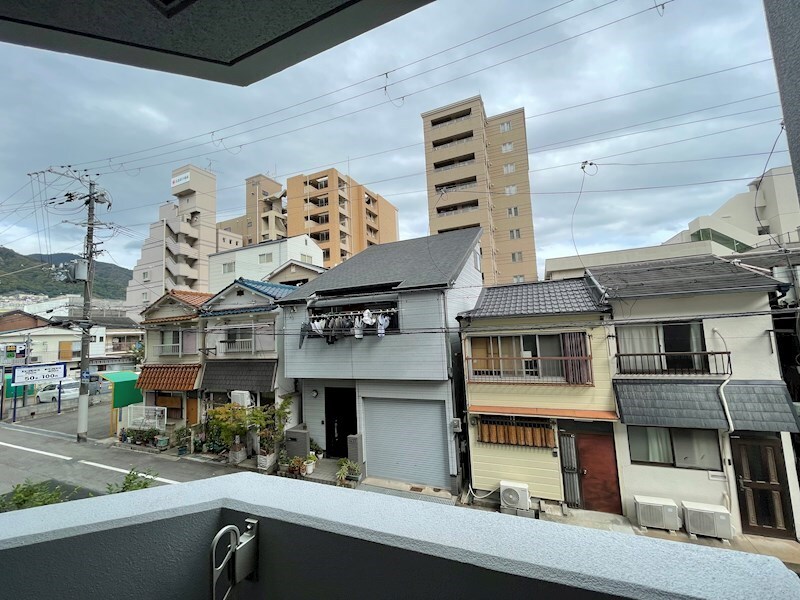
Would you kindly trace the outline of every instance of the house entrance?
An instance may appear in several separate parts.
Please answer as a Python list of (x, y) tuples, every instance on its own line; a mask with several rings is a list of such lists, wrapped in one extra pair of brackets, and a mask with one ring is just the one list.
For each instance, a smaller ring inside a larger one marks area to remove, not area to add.
[(609, 513), (622, 514), (614, 439), (611, 427), (606, 423), (577, 423), (566, 421), (559, 421), (560, 435), (560, 451), (566, 503), (572, 507)]
[(795, 529), (791, 509), (788, 485), (782, 447), (780, 439), (775, 437), (747, 437), (731, 436), (731, 445), (736, 476), (743, 531), (747, 533), (776, 537), (794, 537)]
[(340, 458), (348, 456), (347, 436), (357, 434), (356, 397), (356, 390), (352, 388), (335, 388), (325, 387), (325, 404), (326, 452), (329, 457)]

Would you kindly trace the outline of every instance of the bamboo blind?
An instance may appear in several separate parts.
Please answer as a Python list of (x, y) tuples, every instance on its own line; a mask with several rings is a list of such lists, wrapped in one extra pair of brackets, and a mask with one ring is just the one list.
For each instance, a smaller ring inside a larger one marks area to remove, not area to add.
[(486, 443), (512, 445), (545, 448), (556, 448), (555, 432), (548, 422), (536, 419), (524, 417), (498, 417), (481, 415), (479, 418), (478, 441)]

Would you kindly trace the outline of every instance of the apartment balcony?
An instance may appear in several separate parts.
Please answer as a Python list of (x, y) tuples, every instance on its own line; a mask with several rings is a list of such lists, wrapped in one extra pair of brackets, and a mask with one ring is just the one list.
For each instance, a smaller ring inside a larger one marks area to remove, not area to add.
[(517, 598), (764, 598), (800, 597), (800, 580), (775, 558), (566, 525), (252, 473), (240, 473), (0, 514), (0, 562), (15, 567), (3, 569), (3, 597), (25, 600), (57, 597), (96, 600), (110, 598), (207, 599), (224, 597), (232, 581), (237, 581), (229, 596), (245, 600), (265, 598), (419, 598), (456, 596), (464, 600), (501, 596)]
[(593, 385), (591, 356), (583, 357), (507, 357), (467, 358), (468, 368), (467, 377), (469, 382), (482, 383), (549, 384), (578, 385)]
[(179, 263), (167, 256), (165, 263), (167, 269), (174, 277), (182, 277), (194, 280), (198, 279), (198, 270), (185, 263)]
[(106, 345), (106, 353), (127, 353), (132, 351), (138, 347), (142, 342), (138, 340), (134, 341), (128, 341), (111, 343)]
[(440, 151), (459, 146), (464, 144), (476, 141), (474, 136), (470, 136), (452, 141), (447, 143), (438, 145), (433, 147), (433, 151)]
[(453, 169), (459, 168), (475, 164), (475, 159), (470, 159), (472, 160), (468, 160), (436, 168), (434, 168), (434, 172), (438, 173), (441, 172), (449, 171)]
[(254, 351), (254, 341), (251, 337), (250, 339), (221, 340), (218, 344), (217, 348), (218, 356), (240, 354), (252, 354)]
[(163, 344), (153, 345), (152, 347), (155, 354), (160, 357), (163, 356), (182, 356), (182, 346), (179, 342), (175, 344)]
[(472, 119), (475, 115), (469, 114), (434, 125), (431, 126), (431, 130), (437, 130), (442, 129), (446, 127)]
[(731, 373), (731, 357), (730, 352), (666, 352), (662, 353), (629, 353), (616, 355), (617, 375), (673, 376), (724, 376)]
[(456, 205), (452, 207), (448, 207), (441, 209), (437, 209), (436, 217), (445, 217), (468, 213), (476, 211), (480, 208), (479, 204), (476, 202), (475, 204), (461, 205)]
[(435, 191), (437, 194), (444, 193), (444, 194), (449, 193), (467, 191), (473, 190), (477, 190), (478, 186), (477, 180), (470, 182), (452, 185), (438, 185), (435, 187)]
[(178, 219), (168, 219), (166, 222), (167, 227), (176, 235), (183, 234), (193, 239), (199, 239), (199, 230), (187, 221)]
[(185, 242), (179, 242), (167, 237), (165, 241), (165, 244), (168, 250), (175, 256), (184, 256), (190, 259), (197, 260), (199, 257), (199, 253), (197, 249)]

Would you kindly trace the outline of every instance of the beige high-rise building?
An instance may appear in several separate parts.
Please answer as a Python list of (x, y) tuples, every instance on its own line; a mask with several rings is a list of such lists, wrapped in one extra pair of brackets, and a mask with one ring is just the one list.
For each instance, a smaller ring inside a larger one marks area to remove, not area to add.
[(289, 236), (308, 234), (322, 248), (324, 267), (333, 267), (371, 245), (397, 241), (399, 236), (397, 208), (382, 197), (335, 169), (331, 168), (311, 175), (302, 174), (287, 179), (287, 227)]
[(283, 201), (285, 197), (281, 184), (267, 176), (259, 174), (246, 179), (245, 192), (245, 204), (246, 214), (217, 223), (217, 228), (222, 231), (233, 233), (241, 236), (243, 247), (267, 241), (273, 241), (287, 237), (286, 213), (283, 207)]
[(422, 113), (424, 134), (430, 230), (432, 234), (478, 226), (484, 228), (481, 243), (483, 277), (486, 285), (533, 281), (537, 279), (536, 255), (530, 190), (528, 158), (524, 107), (490, 117), (486, 116), (481, 95)]

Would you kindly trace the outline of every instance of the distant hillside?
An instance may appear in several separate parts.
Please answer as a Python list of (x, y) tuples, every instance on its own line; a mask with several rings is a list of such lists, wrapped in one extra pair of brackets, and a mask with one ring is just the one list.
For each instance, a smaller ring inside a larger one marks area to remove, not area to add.
[[(82, 293), (82, 284), (56, 281), (49, 270), (43, 268), (35, 268), (8, 275), (3, 275), (39, 265), (43, 262), (47, 264), (64, 263), (77, 258), (77, 255), (64, 253), (49, 255), (34, 254), (27, 256), (21, 255), (8, 248), (0, 247), (0, 294), (19, 292), (42, 294), (53, 296), (71, 293)], [(131, 271), (113, 264), (97, 261), (94, 296), (99, 298), (124, 299), (128, 282), (132, 275)]]

